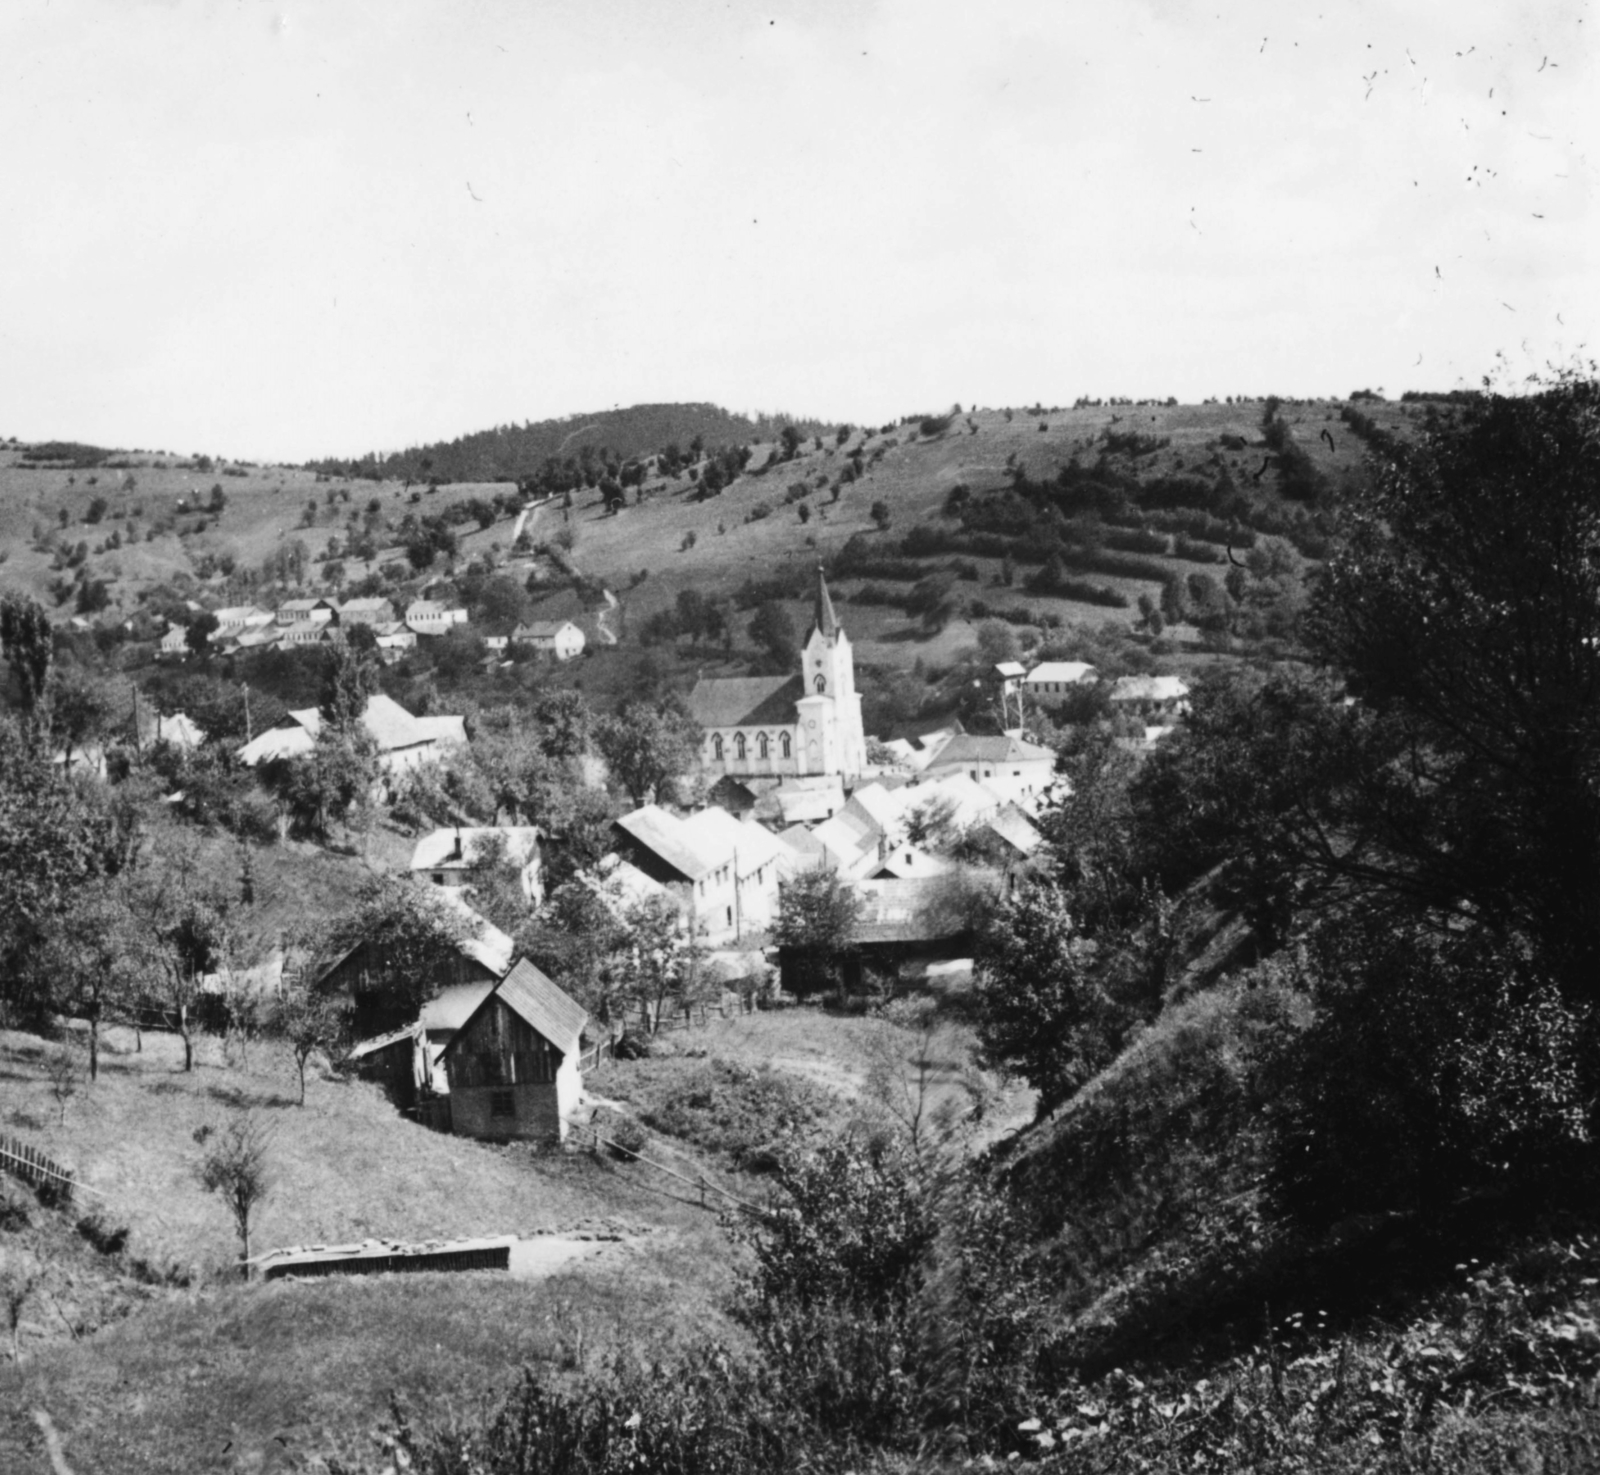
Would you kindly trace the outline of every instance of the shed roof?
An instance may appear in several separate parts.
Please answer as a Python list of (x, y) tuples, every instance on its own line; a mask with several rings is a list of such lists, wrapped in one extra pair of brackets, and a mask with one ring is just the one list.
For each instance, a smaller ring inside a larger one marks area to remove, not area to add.
[(475, 982), (448, 986), (422, 1008), (414, 1028), (440, 1032), (453, 1032), (460, 1029), (495, 988), (495, 980), (480, 980)]
[(715, 678), (701, 678), (691, 692), (687, 703), (691, 717), (706, 729), (751, 726), (793, 726), (797, 718), (795, 703), (805, 694), (803, 677), (797, 674), (789, 676)]

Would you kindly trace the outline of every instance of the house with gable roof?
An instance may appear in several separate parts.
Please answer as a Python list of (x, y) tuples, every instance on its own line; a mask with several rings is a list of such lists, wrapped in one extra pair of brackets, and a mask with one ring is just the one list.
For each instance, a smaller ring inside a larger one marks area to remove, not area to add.
[(457, 1134), (495, 1141), (528, 1140), (559, 1142), (566, 1135), (567, 1121), (578, 1104), (583, 1031), (588, 1012), (528, 960), (522, 957), (492, 988), (446, 1044), (441, 1059), (448, 1080), (451, 1128)]

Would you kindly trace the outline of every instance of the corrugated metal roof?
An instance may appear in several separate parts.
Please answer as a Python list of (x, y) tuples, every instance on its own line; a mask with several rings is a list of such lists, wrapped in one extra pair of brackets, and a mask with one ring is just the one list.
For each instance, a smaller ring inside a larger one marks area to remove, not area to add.
[(577, 1048), (588, 1016), (587, 1011), (527, 959), (522, 957), (493, 991), (528, 1024), (565, 1054)]
[(798, 719), (794, 704), (804, 695), (804, 680), (800, 674), (789, 676), (722, 678), (701, 678), (690, 694), (687, 705), (692, 718), (703, 727), (709, 729), (748, 726), (793, 727)]

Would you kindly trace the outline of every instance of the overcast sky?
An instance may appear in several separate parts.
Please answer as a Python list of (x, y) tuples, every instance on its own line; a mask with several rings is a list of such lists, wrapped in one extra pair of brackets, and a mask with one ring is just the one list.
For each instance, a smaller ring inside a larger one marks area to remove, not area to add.
[(861, 422), (949, 406), (1069, 402), (1078, 395), (1344, 394), (1358, 387), (1456, 387), (1590, 356), (1600, 315), (1600, 235), (1596, 214), (1596, 18), (1586, 4), (1112, 0), (713, 3), (709, 0), (92, 0), (8, 0), (0, 10), (0, 434), (278, 459), (390, 449), (491, 426), (644, 401), (693, 400)]

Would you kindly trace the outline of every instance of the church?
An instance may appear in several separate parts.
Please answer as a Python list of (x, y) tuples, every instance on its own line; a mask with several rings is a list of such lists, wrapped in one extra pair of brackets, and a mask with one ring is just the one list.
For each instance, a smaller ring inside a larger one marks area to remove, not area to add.
[(709, 772), (745, 778), (834, 775), (850, 781), (864, 773), (866, 758), (860, 696), (856, 693), (851, 646), (838, 621), (819, 566), (812, 621), (800, 654), (801, 672), (787, 676), (738, 678), (701, 678), (689, 696), (689, 711), (705, 732), (701, 758)]

